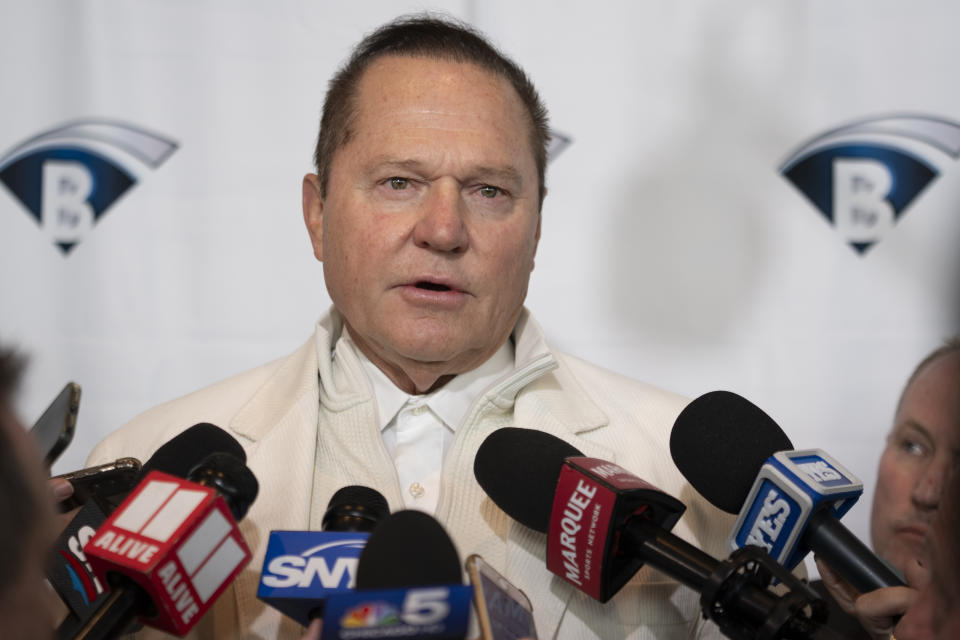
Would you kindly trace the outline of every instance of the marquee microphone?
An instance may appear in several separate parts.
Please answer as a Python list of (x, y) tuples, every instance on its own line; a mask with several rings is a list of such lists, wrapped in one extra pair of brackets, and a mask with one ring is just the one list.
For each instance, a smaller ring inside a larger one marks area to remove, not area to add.
[[(608, 601), (646, 562), (701, 594), (701, 610), (730, 638), (807, 638), (825, 618), (825, 605), (811, 590), (756, 548), (741, 551), (722, 563), (668, 531), (686, 508), (678, 501), (613, 463), (584, 456), (574, 447), (556, 437), (540, 431), (508, 427), (493, 432), (479, 447), (474, 466), (475, 477), (491, 499), (508, 515), (528, 527), (547, 534), (547, 569), (601, 602)], [(788, 591), (782, 597), (765, 589), (774, 577), (786, 584)]]
[[(115, 490), (123, 484), (108, 481), (92, 482), (80, 509), (61, 533), (55, 543), (47, 564), (46, 577), (70, 612), (56, 631), (59, 638), (71, 638), (94, 614), (105, 602), (109, 593), (108, 586), (97, 578), (83, 552), (83, 548), (129, 490), (117, 495)], [(235, 439), (223, 430), (209, 423), (199, 423), (187, 429), (159, 447), (145, 464), (141, 467), (134, 486), (150, 471), (155, 469), (180, 477), (186, 477), (189, 471), (211, 453), (219, 452), (233, 455), (242, 461), (246, 459), (244, 450)], [(90, 474), (83, 474), (83, 470), (69, 474), (86, 478), (99, 468), (93, 467)]]
[(713, 391), (695, 399), (680, 413), (671, 432), (670, 449), (676, 465), (697, 491), (718, 508), (739, 516), (729, 539), (730, 548), (756, 545), (766, 548), (780, 563), (791, 569), (799, 563), (809, 550), (813, 550), (844, 579), (861, 592), (892, 586), (904, 586), (903, 580), (838, 520), (862, 494), (862, 485), (857, 478), (824, 452), (816, 449), (795, 451), (788, 437), (766, 413), (743, 397), (728, 391)]
[(251, 555), (236, 526), (236, 520), (242, 519), (259, 490), (257, 481), (245, 464), (230, 454), (214, 453), (190, 471), (186, 480), (155, 470), (149, 473), (84, 547), (84, 552), (99, 577), (111, 583), (110, 599), (78, 633), (79, 638), (116, 638), (137, 615), (142, 623), (182, 637), (191, 629), (247, 563)]
[(375, 528), (361, 554), (357, 569), (356, 591), (333, 594), (327, 600), (322, 640), (365, 640), (369, 638), (463, 640), (468, 630), (472, 588), (462, 584), (462, 571), (459, 556), (453, 543), (444, 529), (432, 516), (421, 511), (403, 510), (386, 517)]
[(388, 502), (378, 491), (364, 486), (355, 485), (341, 488), (332, 497), (323, 518), (321, 531), (271, 531), (264, 560), (257, 597), (305, 627), (312, 619), (323, 616), (325, 600), (330, 594), (354, 588), (359, 557), (370, 533), (379, 521), (389, 514)]

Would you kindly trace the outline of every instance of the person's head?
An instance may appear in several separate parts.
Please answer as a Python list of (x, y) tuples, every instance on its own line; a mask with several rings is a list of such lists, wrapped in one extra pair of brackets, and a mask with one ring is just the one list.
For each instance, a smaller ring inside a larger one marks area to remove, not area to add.
[(22, 361), (15, 353), (0, 347), (0, 514), (0, 549), (4, 550), (0, 564), (0, 624), (4, 637), (19, 638), (41, 638), (51, 636), (52, 624), (49, 595), (44, 584), (44, 566), (53, 538), (53, 517), (52, 500), (44, 485), (41, 455), (37, 447), (16, 417), (12, 408), (12, 397), (20, 376)]
[(304, 216), (316, 257), (323, 262), (327, 289), (357, 346), (396, 383), (409, 392), (424, 392), (486, 361), (507, 339), (522, 311), (539, 235), (547, 135), (546, 114), (531, 84), (520, 70), (471, 29), (447, 20), (413, 18), (386, 25), (363, 40), (331, 83), (324, 108), (316, 156), (318, 175), (306, 175), (303, 185)]
[(909, 607), (895, 629), (896, 636), (902, 640), (931, 640), (929, 633), (933, 633), (932, 640), (953, 640), (960, 637), (960, 610), (956, 607), (960, 599), (960, 539), (957, 534), (960, 529), (960, 475), (955, 465), (948, 474), (939, 510), (931, 531), (928, 554), (931, 564), (931, 580), (921, 588), (916, 600)]
[(478, 32), (467, 25), (451, 19), (420, 15), (402, 17), (375, 30), (354, 47), (352, 54), (330, 81), (322, 111), (321, 121), (314, 154), (314, 162), (319, 179), (321, 197), (326, 194), (330, 169), (336, 152), (348, 143), (355, 132), (358, 92), (360, 79), (373, 62), (385, 56), (396, 56), (448, 61), (476, 65), (510, 83), (526, 110), (530, 149), (534, 155), (538, 178), (538, 206), (546, 195), (545, 175), (550, 137), (547, 112), (534, 86), (521, 68), (500, 52)]
[(871, 520), (871, 532), (875, 551), (901, 570), (914, 561), (925, 565), (926, 539), (940, 503), (945, 478), (960, 449), (960, 340), (952, 339), (922, 360), (910, 377), (902, 393), (879, 466)]

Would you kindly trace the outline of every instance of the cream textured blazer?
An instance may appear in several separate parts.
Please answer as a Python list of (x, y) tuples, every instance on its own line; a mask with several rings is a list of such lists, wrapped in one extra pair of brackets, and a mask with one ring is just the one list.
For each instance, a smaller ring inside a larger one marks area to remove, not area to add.
[[(613, 461), (682, 501), (688, 508), (673, 532), (716, 557), (728, 556), (724, 543), (734, 519), (712, 507), (688, 485), (672, 462), (668, 446), (670, 430), (686, 399), (549, 349), (537, 324), (525, 309), (513, 333), (517, 372), (483, 393), (460, 426), (445, 461), (436, 517), (453, 538), (461, 558), (477, 552), (531, 597), (539, 637), (568, 639), (687, 638), (700, 635), (721, 637), (712, 625), (701, 628), (697, 594), (647, 566), (607, 604), (598, 603), (549, 573), (545, 567), (545, 537), (513, 521), (493, 504), (476, 482), (472, 470), (475, 450), (490, 432), (504, 426), (535, 428), (560, 437), (590, 456)], [(303, 629), (255, 598), (269, 531), (318, 529), (331, 494), (346, 485), (364, 485), (381, 491), (393, 510), (402, 509), (401, 487), (375, 422), (376, 403), (355, 352), (338, 342), (343, 319), (334, 309), (317, 323), (314, 337), (292, 354), (145, 412), (98, 444), (87, 462), (92, 465), (130, 455), (146, 461), (154, 450), (179, 432), (199, 422), (211, 422), (230, 432), (247, 449), (248, 464), (260, 482), (260, 494), (239, 527), (255, 558), (192, 633), (193, 638), (299, 638)], [(334, 377), (331, 362), (333, 344), (337, 346), (340, 377)], [(147, 630), (143, 637), (161, 635)]]

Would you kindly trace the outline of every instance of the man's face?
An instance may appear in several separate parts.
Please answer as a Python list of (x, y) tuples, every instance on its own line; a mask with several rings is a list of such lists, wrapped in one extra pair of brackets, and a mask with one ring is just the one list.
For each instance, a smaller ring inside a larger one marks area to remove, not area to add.
[(928, 568), (930, 563), (926, 560), (927, 538), (939, 504), (944, 481), (960, 447), (960, 353), (954, 352), (938, 358), (924, 367), (905, 392), (895, 417), (895, 423), (880, 461), (871, 521), (871, 531), (875, 551), (903, 571), (909, 563), (918, 561)]
[(317, 258), (323, 261), (326, 286), (358, 346), (397, 383), (410, 382), (419, 393), (430, 388), (439, 377), (471, 370), (486, 360), (508, 337), (522, 309), (539, 235), (538, 175), (531, 147), (529, 117), (509, 82), (474, 65), (424, 58), (386, 56), (372, 63), (359, 82), (350, 140), (334, 154), (325, 196), (321, 201), (315, 175), (304, 180), (304, 214)]
[(948, 510), (953, 509), (955, 513), (948, 514), (941, 508), (929, 538), (928, 550), (932, 568), (931, 580), (920, 588), (917, 597), (909, 607), (894, 630), (896, 637), (902, 640), (954, 640), (960, 637), (960, 612), (956, 605), (960, 600), (960, 576), (956, 571), (960, 554), (955, 526), (958, 519), (955, 510), (959, 508), (960, 497), (957, 493), (957, 478), (953, 476), (953, 496), (946, 498), (951, 504), (945, 505)]

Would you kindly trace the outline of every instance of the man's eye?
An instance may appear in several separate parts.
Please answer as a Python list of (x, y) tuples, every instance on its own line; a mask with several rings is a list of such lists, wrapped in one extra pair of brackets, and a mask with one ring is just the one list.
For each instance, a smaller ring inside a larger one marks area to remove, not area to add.
[(908, 439), (902, 440), (901, 446), (906, 452), (912, 455), (924, 455), (925, 451), (924, 447), (919, 443)]
[(409, 184), (408, 179), (399, 177), (394, 177), (389, 179), (389, 183), (392, 189), (397, 190), (402, 190), (406, 189)]
[(480, 187), (479, 192), (483, 198), (494, 198), (501, 193), (500, 189), (496, 187), (488, 185), (483, 185), (485, 186)]

